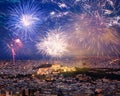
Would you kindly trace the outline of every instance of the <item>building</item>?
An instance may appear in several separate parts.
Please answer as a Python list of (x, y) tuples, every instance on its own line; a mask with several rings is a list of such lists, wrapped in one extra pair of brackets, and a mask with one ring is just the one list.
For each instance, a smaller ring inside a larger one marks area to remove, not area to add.
[(56, 73), (65, 72), (76, 71), (75, 67), (61, 66), (63, 65), (57, 64), (52, 64), (52, 66), (48, 67), (50, 66), (46, 67), (47, 66), (39, 68), (37, 72), (38, 75), (49, 74), (54, 73), (58, 72)]

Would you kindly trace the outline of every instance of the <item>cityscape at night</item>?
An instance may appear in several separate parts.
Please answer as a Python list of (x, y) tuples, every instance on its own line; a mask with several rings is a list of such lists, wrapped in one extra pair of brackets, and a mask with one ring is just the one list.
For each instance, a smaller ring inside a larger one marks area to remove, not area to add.
[(120, 0), (0, 0), (0, 96), (120, 96)]

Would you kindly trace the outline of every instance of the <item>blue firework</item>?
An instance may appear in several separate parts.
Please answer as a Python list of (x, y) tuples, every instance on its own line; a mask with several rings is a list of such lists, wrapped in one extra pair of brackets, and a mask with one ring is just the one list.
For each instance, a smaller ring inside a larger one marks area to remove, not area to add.
[(8, 25), (8, 29), (16, 35), (21, 35), (23, 39), (24, 38), (29, 38), (35, 34), (36, 34), (37, 31), (40, 26), (40, 24), (42, 24), (44, 19), (43, 18), (41, 8), (39, 3), (34, 0), (30, 1), (32, 0), (28, 0), (26, 1), (22, 1), (11, 7), (10, 8), (9, 13), (10, 13), (7, 25)]

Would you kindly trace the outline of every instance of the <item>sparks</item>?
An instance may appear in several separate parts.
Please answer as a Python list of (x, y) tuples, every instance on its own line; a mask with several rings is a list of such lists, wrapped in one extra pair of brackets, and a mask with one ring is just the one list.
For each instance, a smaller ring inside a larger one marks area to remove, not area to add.
[(76, 18), (76, 20), (72, 26), (74, 26), (74, 28), (73, 32), (71, 36), (72, 39), (74, 44), (77, 44), (74, 46), (79, 46), (79, 48), (78, 49), (82, 51), (84, 55), (88, 55), (101, 56), (109, 56), (113, 55), (118, 56), (119, 53), (120, 55), (120, 51), (118, 46), (120, 46), (119, 41), (120, 41), (118, 32), (113, 28), (112, 27), (110, 28), (106, 26), (106, 22), (105, 22), (104, 18), (99, 18), (98, 20), (98, 17), (87, 17), (86, 15), (82, 15), (82, 16), (77, 15)]
[(68, 45), (66, 37), (67, 39), (67, 37), (64, 33), (59, 31), (60, 30), (50, 30), (46, 37), (43, 38), (42, 41), (37, 43), (36, 46), (39, 52), (42, 52), (44, 54), (49, 55), (53, 57), (60, 57), (64, 55), (65, 55), (65, 53), (69, 51), (67, 49)]
[(15, 6), (11, 7), (9, 11), (10, 12), (9, 19), (7, 23), (8, 27), (9, 30), (13, 32), (13, 34), (18, 35), (16, 36), (21, 35), (21, 37), (26, 38), (30, 38), (30, 36), (35, 35), (38, 30), (39, 27), (43, 20), (42, 16), (41, 18), (41, 13), (40, 6), (37, 5), (40, 5), (35, 3), (37, 2), (30, 1), (24, 2), (26, 1), (22, 2), (22, 0), (21, 1), (17, 6)]

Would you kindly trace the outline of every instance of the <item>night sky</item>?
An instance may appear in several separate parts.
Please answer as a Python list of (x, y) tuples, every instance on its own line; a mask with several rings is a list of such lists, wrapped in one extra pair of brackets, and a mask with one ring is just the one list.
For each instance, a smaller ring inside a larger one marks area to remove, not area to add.
[[(15, 56), (15, 59), (22, 59), (23, 61), (24, 59), (43, 59), (49, 57), (52, 58), (53, 57), (54, 58), (58, 57), (58, 58), (63, 58), (63, 57), (75, 57), (75, 56), (120, 56), (120, 44), (119, 44), (119, 41), (120, 41), (120, 32), (119, 29), (120, 29), (120, 0), (0, 0), (0, 58), (2, 61), (3, 59), (12, 59), (12, 55), (14, 55)], [(48, 46), (43, 44), (48, 44), (48, 42), (47, 43), (45, 43), (45, 39), (46, 41), (51, 40), (51, 44)], [(59, 41), (64, 43), (62, 46), (59, 46)], [(56, 42), (52, 41), (53, 38)], [(55, 46), (57, 41), (58, 45)], [(57, 33), (53, 31), (57, 30)], [(58, 40), (56, 41), (56, 37)], [(25, 20), (28, 19), (28, 21)], [(43, 42), (43, 43), (40, 43), (40, 42)]]

